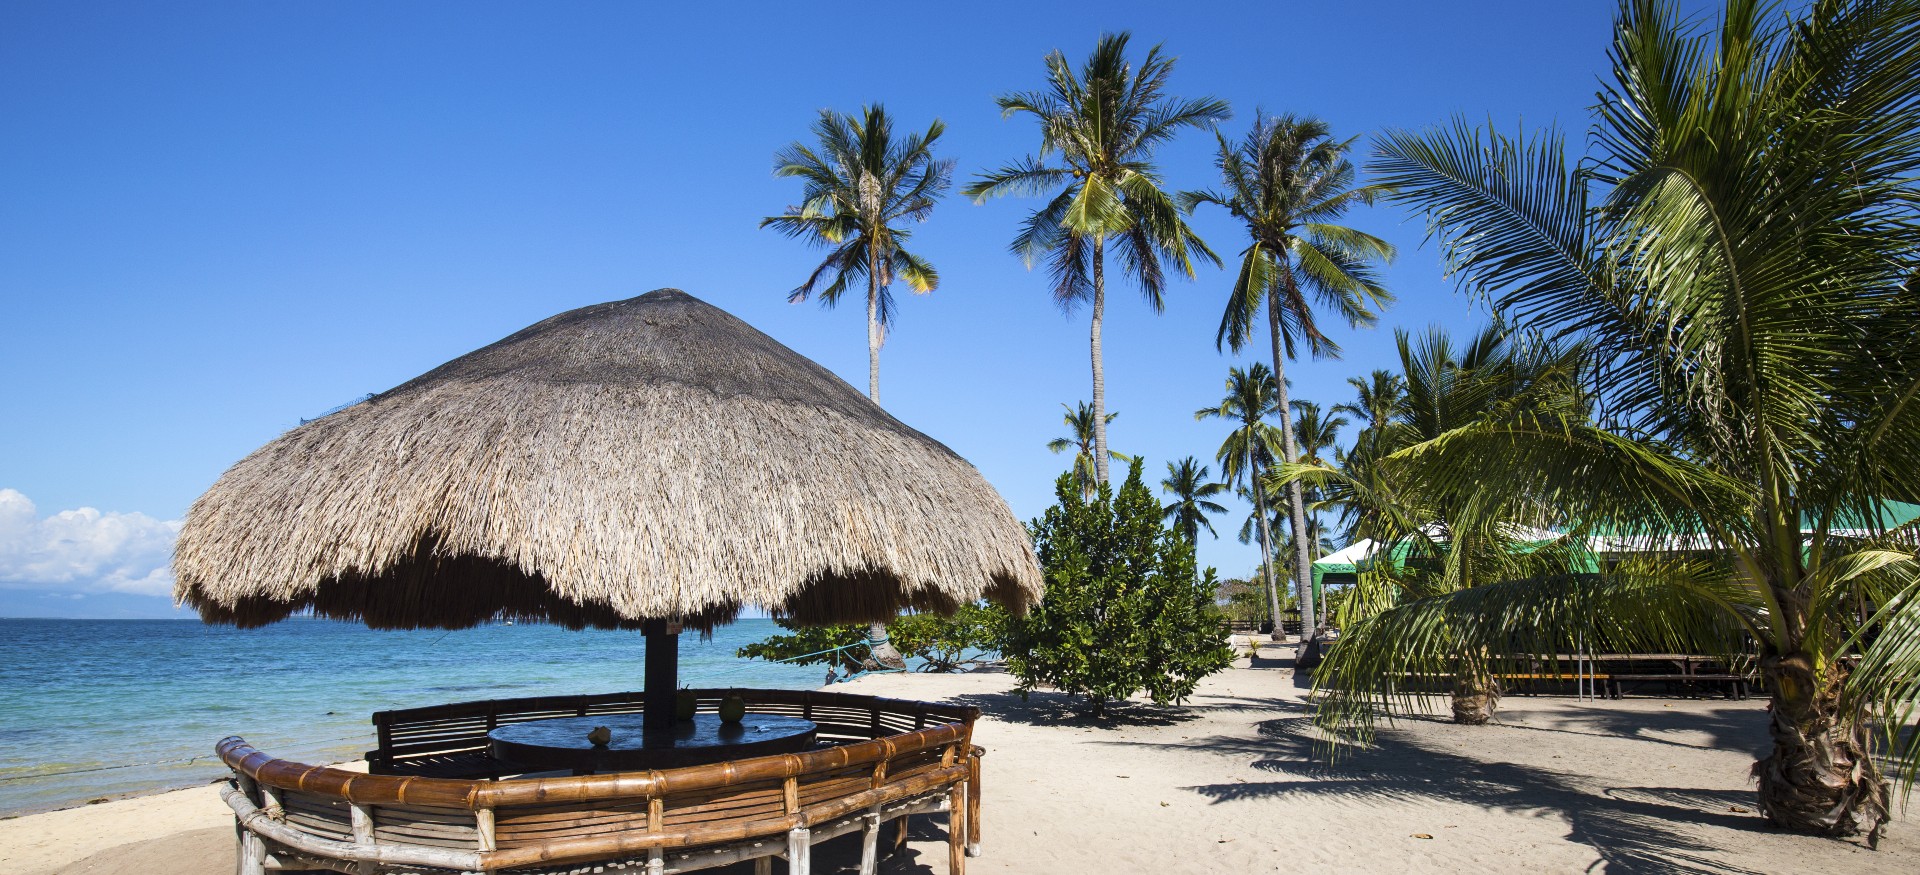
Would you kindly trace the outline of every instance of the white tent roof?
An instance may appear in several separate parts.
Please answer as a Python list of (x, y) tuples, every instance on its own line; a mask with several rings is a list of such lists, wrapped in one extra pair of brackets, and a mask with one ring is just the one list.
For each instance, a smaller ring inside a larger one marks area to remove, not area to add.
[(1337, 566), (1354, 566), (1372, 556), (1377, 550), (1376, 542), (1370, 539), (1363, 539), (1317, 560), (1312, 564), (1322, 567)]

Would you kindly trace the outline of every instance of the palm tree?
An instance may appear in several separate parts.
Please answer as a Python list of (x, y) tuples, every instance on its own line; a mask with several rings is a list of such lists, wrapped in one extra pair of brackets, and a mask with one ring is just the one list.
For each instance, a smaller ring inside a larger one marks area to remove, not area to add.
[[(1376, 634), (1355, 636), (1343, 681), (1379, 688), (1365, 673), (1396, 651), (1399, 666), (1439, 664), (1442, 650), (1480, 646), (1500, 654), (1549, 654), (1583, 632), (1630, 646), (1702, 646), (1730, 628), (1757, 643), (1773, 749), (1754, 766), (1761, 813), (1780, 828), (1831, 835), (1880, 832), (1890, 792), (1874, 752), (1884, 742), (1907, 788), (1920, 768), (1920, 735), (1901, 736), (1920, 702), (1920, 577), (1912, 525), (1900, 526), (1878, 499), (1914, 500), (1920, 455), (1920, 224), (1913, 179), (1920, 162), (1920, 0), (1823, 0), (1800, 7), (1732, 0), (1719, 23), (1703, 28), (1657, 0), (1623, 2), (1587, 157), (1571, 159), (1559, 134), (1519, 137), (1468, 126), (1386, 134), (1372, 168), (1430, 220), (1456, 278), (1509, 320), (1591, 343), (1598, 362), (1586, 384), (1599, 403), (1598, 422), (1550, 412), (1452, 429), (1391, 456), (1401, 476), (1493, 504), (1529, 494), (1551, 496), (1566, 520), (1652, 545), (1634, 572), (1524, 577), (1402, 604), (1371, 619)], [(1354, 695), (1321, 719), (1355, 726), (1392, 702)], [(1451, 635), (1429, 634), (1449, 617)]]
[[(1478, 490), (1439, 487), (1421, 478), (1399, 476), (1391, 461), (1350, 459), (1340, 468), (1304, 457), (1301, 463), (1275, 471), (1277, 480), (1301, 482), (1361, 511), (1354, 535), (1388, 545), (1400, 558), (1364, 575), (1340, 618), (1343, 638), (1376, 634), (1366, 619), (1402, 603), (1448, 594), (1526, 574), (1538, 576), (1565, 570), (1572, 545), (1563, 538), (1544, 537), (1542, 530), (1556, 520), (1547, 498), (1527, 493), (1489, 507)], [(1459, 348), (1443, 330), (1432, 329), (1417, 341), (1405, 331), (1395, 332), (1406, 394), (1379, 434), (1379, 448), (1386, 452), (1419, 445), (1466, 426), (1507, 423), (1549, 411), (1564, 411), (1570, 421), (1583, 415), (1588, 401), (1578, 385), (1588, 352), (1583, 347), (1556, 345), (1493, 324)], [(1467, 724), (1486, 724), (1497, 706), (1499, 690), (1478, 649), (1461, 648), (1443, 673), (1455, 677), (1452, 693), (1454, 721)], [(1331, 687), (1352, 668), (1346, 653), (1337, 653), (1318, 669), (1316, 681)], [(1301, 423), (1317, 418), (1317, 411), (1305, 411)], [(1336, 692), (1331, 708), (1347, 707)]]
[[(1257, 509), (1249, 510), (1236, 534), (1241, 544), (1254, 544), (1259, 536), (1260, 516), (1257, 508), (1262, 504), (1267, 508), (1266, 522), (1270, 532), (1278, 532), (1286, 521), (1283, 510), (1284, 486), (1270, 474), (1264, 474), (1262, 495), (1256, 497), (1251, 489), (1243, 486), (1235, 489), (1235, 495)], [(1308, 517), (1309, 557), (1317, 559), (1336, 550), (1335, 545), (1311, 511)], [(1284, 571), (1283, 577), (1291, 578), (1293, 546), (1290, 532), (1287, 541), (1273, 544), (1273, 555), (1268, 558)]]
[(1355, 389), (1355, 402), (1335, 405), (1332, 412), (1348, 414), (1357, 418), (1362, 424), (1361, 432), (1356, 436), (1353, 453), (1370, 454), (1369, 447), (1375, 437), (1383, 432), (1398, 411), (1405, 395), (1405, 380), (1392, 370), (1374, 369), (1366, 380), (1355, 377), (1347, 377), (1347, 383)]
[[(1300, 464), (1322, 466), (1328, 462), (1323, 454), (1336, 448), (1339, 438), (1338, 431), (1350, 423), (1344, 416), (1325, 414), (1318, 403), (1306, 400), (1292, 400), (1294, 438)], [(1329, 542), (1324, 535), (1324, 526), (1318, 515), (1324, 506), (1324, 497), (1316, 490), (1304, 490), (1302, 496), (1306, 506), (1307, 560), (1311, 562), (1332, 551), (1323, 548)], [(1312, 617), (1312, 626), (1323, 626), (1328, 611), (1315, 598), (1308, 600), (1317, 612)], [(1293, 552), (1297, 562), (1300, 551), (1296, 548)], [(1312, 569), (1309, 564), (1309, 581)]]
[[(1374, 369), (1367, 378), (1349, 377), (1346, 382), (1355, 390), (1355, 401), (1335, 405), (1332, 411), (1351, 415), (1360, 421), (1361, 427), (1350, 448), (1336, 450), (1336, 464), (1343, 472), (1354, 474), (1370, 466), (1380, 453), (1378, 448), (1386, 431), (1403, 406), (1405, 395), (1404, 377), (1392, 370)], [(1322, 508), (1338, 510), (1344, 540), (1350, 543), (1357, 539), (1356, 524), (1361, 508), (1340, 490), (1323, 490), (1320, 504)]]
[[(896, 276), (922, 295), (938, 287), (938, 271), (902, 246), (912, 235), (903, 223), (924, 221), (950, 184), (953, 161), (933, 158), (932, 148), (945, 128), (936, 118), (923, 133), (894, 139), (892, 120), (880, 104), (865, 106), (858, 118), (823, 109), (813, 127), (819, 151), (796, 141), (776, 155), (776, 176), (802, 178), (804, 185), (801, 203), (784, 214), (763, 219), (761, 225), (833, 250), (788, 299), (797, 304), (818, 292), (823, 306), (835, 307), (843, 294), (864, 277), (867, 288), (867, 334), (869, 357), (869, 398), (879, 404), (879, 352), (895, 308), (890, 288)], [(885, 622), (869, 626), (869, 647), (873, 661), (884, 668), (902, 669), (906, 663), (887, 637)]]
[(1029, 217), (1009, 248), (1030, 268), (1043, 257), (1050, 265), (1055, 300), (1066, 311), (1090, 299), (1092, 311), (1090, 335), (1096, 476), (1101, 484), (1108, 481), (1105, 385), (1102, 338), (1105, 303), (1105, 256), (1109, 239), (1117, 244), (1121, 266), (1137, 280), (1148, 304), (1157, 312), (1163, 308), (1164, 263), (1192, 278), (1194, 258), (1217, 264), (1219, 259), (1189, 227), (1151, 160), (1154, 150), (1184, 128), (1204, 125), (1229, 116), (1226, 102), (1211, 98), (1179, 100), (1163, 93), (1176, 61), (1154, 46), (1136, 68), (1126, 58), (1128, 33), (1104, 35), (1077, 75), (1059, 50), (1047, 55), (1048, 90), (1006, 94), (996, 99), (1004, 115), (1031, 114), (1040, 125), (1040, 152), (984, 175), (964, 191), (977, 201), (1008, 194), (1052, 197)]
[(1176, 462), (1167, 462), (1168, 476), (1161, 481), (1161, 489), (1174, 499), (1163, 508), (1163, 518), (1185, 537), (1189, 544), (1197, 544), (1198, 531), (1201, 527), (1218, 537), (1207, 515), (1225, 513), (1227, 508), (1209, 499), (1227, 491), (1230, 487), (1225, 483), (1209, 482), (1209, 469), (1190, 456)]
[(823, 110), (812, 128), (818, 141), (818, 152), (797, 141), (776, 155), (776, 176), (801, 178), (804, 183), (802, 202), (783, 215), (768, 217), (760, 224), (833, 251), (788, 298), (798, 304), (817, 292), (824, 306), (835, 307), (844, 293), (862, 279), (866, 280), (869, 360), (869, 397), (879, 403), (879, 352), (895, 308), (890, 288), (896, 276), (917, 293), (926, 294), (939, 286), (937, 270), (902, 246), (912, 235), (903, 223), (924, 221), (950, 184), (953, 161), (933, 158), (932, 149), (945, 127), (937, 118), (924, 132), (895, 141), (892, 120), (880, 104), (863, 107), (859, 118)]
[[(1071, 436), (1056, 438), (1047, 443), (1048, 449), (1057, 454), (1071, 449), (1075, 451), (1072, 475), (1085, 500), (1091, 501), (1097, 492), (1099, 483), (1095, 461), (1096, 454), (1095, 429), (1096, 415), (1092, 406), (1086, 402), (1079, 402), (1076, 408), (1068, 408), (1063, 420), (1070, 430)], [(1107, 456), (1112, 460), (1130, 462), (1132, 457), (1108, 450)], [(1109, 423), (1119, 415), (1115, 411), (1099, 419), (1102, 424)]]
[(1274, 640), (1283, 640), (1280, 597), (1273, 575), (1273, 550), (1263, 489), (1253, 487), (1276, 456), (1273, 451), (1282, 441), (1280, 430), (1266, 422), (1266, 417), (1278, 410), (1280, 393), (1272, 374), (1263, 363), (1255, 362), (1248, 369), (1231, 368), (1225, 385), (1226, 394), (1218, 406), (1196, 410), (1195, 419), (1223, 418), (1237, 425), (1218, 449), (1216, 457), (1222, 468), (1222, 477), (1230, 484), (1243, 484), (1252, 495), (1263, 559), (1262, 571), (1267, 589)]
[(1347, 426), (1350, 420), (1338, 414), (1337, 406), (1332, 415), (1323, 412), (1323, 408), (1316, 402), (1305, 400), (1293, 400), (1291, 404), (1294, 415), (1293, 423), (1297, 453), (1300, 463), (1316, 465), (1326, 464), (1323, 454), (1337, 446), (1339, 438), (1339, 430)]
[[(1329, 308), (1351, 326), (1371, 325), (1392, 297), (1375, 277), (1374, 264), (1392, 259), (1395, 250), (1386, 241), (1338, 223), (1355, 204), (1371, 203), (1375, 189), (1354, 186), (1355, 170), (1346, 156), (1353, 140), (1333, 140), (1325, 123), (1311, 118), (1257, 116), (1245, 140), (1235, 144), (1219, 133), (1217, 163), (1226, 190), (1183, 193), (1182, 204), (1190, 210), (1203, 203), (1221, 206), (1245, 225), (1250, 237), (1215, 342), (1236, 352), (1251, 338), (1259, 310), (1265, 305), (1273, 372), (1277, 379), (1284, 461), (1299, 461), (1289, 418), (1284, 359), (1293, 357), (1301, 340), (1314, 356), (1337, 356), (1338, 346), (1319, 329), (1314, 304)], [(1304, 614), (1314, 617), (1307, 538), (1295, 537), (1294, 578)], [(1307, 530), (1305, 502), (1297, 483), (1288, 487), (1289, 523), (1296, 534)], [(1303, 637), (1312, 640), (1318, 628)]]

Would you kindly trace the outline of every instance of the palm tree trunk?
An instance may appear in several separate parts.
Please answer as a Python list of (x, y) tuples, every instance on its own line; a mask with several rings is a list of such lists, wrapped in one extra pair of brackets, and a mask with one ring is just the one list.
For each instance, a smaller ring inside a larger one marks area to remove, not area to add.
[(1454, 722), (1465, 725), (1483, 725), (1490, 722), (1497, 708), (1501, 693), (1497, 681), (1488, 675), (1484, 665), (1479, 659), (1464, 655), (1457, 662), (1451, 702)]
[(1104, 237), (1096, 235), (1094, 239), (1093, 264), (1093, 301), (1090, 336), (1094, 441), (1094, 459), (1097, 482), (1103, 484), (1109, 482), (1108, 448), (1106, 425), (1105, 389), (1102, 347), (1102, 333), (1104, 309)]
[[(1289, 518), (1295, 549), (1294, 579), (1303, 620), (1302, 641), (1317, 638), (1320, 626), (1311, 584), (1311, 562), (1308, 551), (1308, 536), (1301, 483), (1296, 480), (1287, 485)], [(1283, 442), (1284, 460), (1290, 464), (1297, 462), (1297, 449), (1291, 422), (1289, 396), (1283, 365), (1284, 358), (1277, 296), (1270, 289), (1267, 301), (1274, 374)], [(1286, 283), (1291, 287), (1292, 279), (1285, 259), (1278, 259)], [(1261, 491), (1256, 484), (1256, 495)]]
[[(869, 395), (874, 404), (879, 405), (879, 355), (881, 340), (878, 306), (880, 288), (877, 244), (869, 247), (869, 292), (867, 304), (867, 319), (869, 355)], [(902, 669), (906, 667), (903, 657), (890, 642), (885, 621), (868, 624), (869, 668)]]
[(1499, 694), (1494, 685), (1486, 680), (1463, 675), (1456, 680), (1452, 696), (1452, 710), (1454, 722), (1465, 725), (1482, 725), (1490, 722), (1497, 706)]
[(1870, 730), (1858, 716), (1842, 709), (1840, 690), (1846, 674), (1837, 664), (1820, 673), (1807, 653), (1767, 656), (1761, 660), (1761, 670), (1772, 689), (1769, 730), (1774, 745), (1770, 754), (1752, 767), (1758, 785), (1760, 810), (1770, 823), (1790, 831), (1845, 837), (1867, 831), (1870, 844), (1875, 844), (1888, 817), (1889, 788), (1871, 754)]
[(869, 259), (869, 292), (867, 304), (867, 327), (869, 354), (869, 397), (877, 406), (880, 402), (879, 387), (879, 355), (881, 339), (878, 308), (879, 288), (877, 246), (870, 246)]
[(1271, 537), (1263, 491), (1259, 488), (1260, 480), (1252, 449), (1254, 437), (1250, 432), (1247, 439), (1248, 473), (1255, 499), (1258, 522), (1258, 531), (1263, 557), (1262, 568), (1268, 598), (1271, 626), (1270, 639), (1274, 641), (1284, 641), (1285, 635), (1283, 627), (1280, 601), (1273, 570)]

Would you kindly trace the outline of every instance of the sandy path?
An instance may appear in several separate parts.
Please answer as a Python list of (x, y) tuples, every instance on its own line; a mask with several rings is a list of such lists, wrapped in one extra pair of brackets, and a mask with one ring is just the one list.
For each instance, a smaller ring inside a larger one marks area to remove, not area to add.
[[(1430, 720), (1407, 721), (1384, 733), (1379, 747), (1329, 765), (1315, 757), (1301, 696), (1286, 661), (1269, 659), (1210, 678), (1186, 709), (1133, 708), (1097, 725), (1073, 714), (1065, 697), (1044, 693), (1022, 703), (1004, 674), (871, 676), (848, 688), (903, 697), (964, 700), (988, 711), (976, 739), (989, 748), (983, 816), (985, 855), (969, 862), (974, 873), (1191, 873), (1301, 871), (1348, 873), (1827, 873), (1920, 871), (1920, 830), (1904, 818), (1892, 825), (1878, 853), (1860, 843), (1806, 838), (1771, 832), (1751, 811), (1754, 796), (1745, 775), (1753, 752), (1764, 745), (1763, 702), (1637, 699), (1583, 704), (1570, 699), (1512, 697), (1503, 702), (1502, 725), (1471, 728)], [(228, 873), (232, 870), (231, 829), (224, 808), (206, 787), (0, 822), (0, 872), (28, 875)], [(945, 873), (944, 820), (921, 818), (907, 852), (889, 861), (884, 872)], [(848, 871), (857, 852), (851, 837), (817, 847), (818, 871)]]

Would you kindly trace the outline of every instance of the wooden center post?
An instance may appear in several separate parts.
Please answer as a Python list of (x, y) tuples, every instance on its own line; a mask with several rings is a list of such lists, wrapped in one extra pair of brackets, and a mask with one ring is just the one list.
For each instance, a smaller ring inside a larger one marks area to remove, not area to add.
[(678, 661), (678, 636), (683, 627), (678, 621), (648, 620), (643, 626), (646, 647), (643, 697), (644, 709), (643, 733), (672, 732), (675, 722)]

